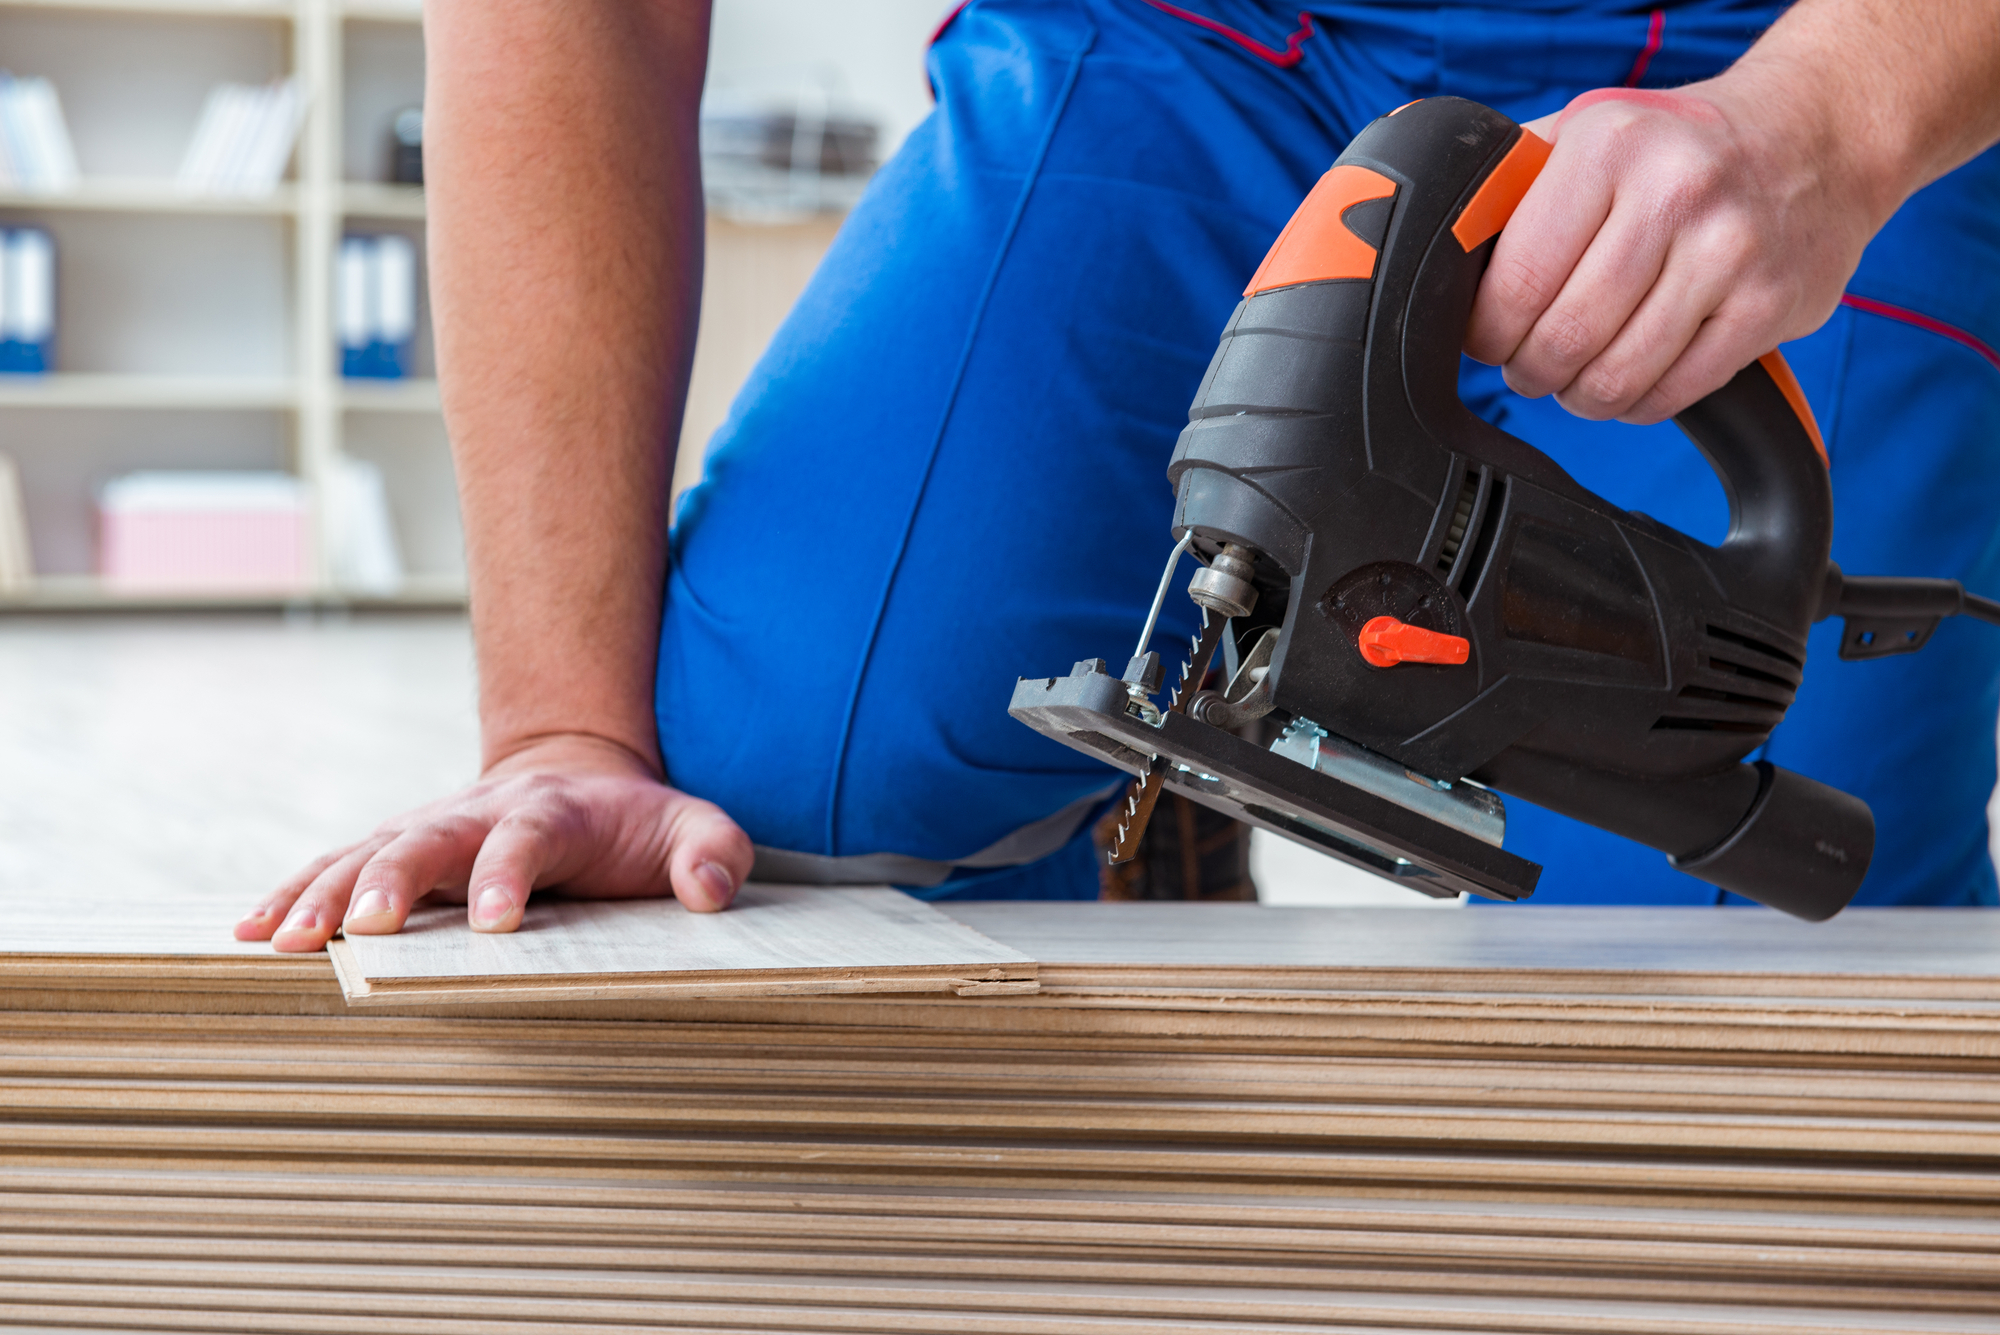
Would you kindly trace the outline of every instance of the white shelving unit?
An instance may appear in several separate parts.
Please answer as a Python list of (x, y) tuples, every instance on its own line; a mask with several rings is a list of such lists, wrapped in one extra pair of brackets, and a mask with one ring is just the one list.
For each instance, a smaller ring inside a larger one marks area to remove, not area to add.
[[(422, 102), (420, 6), (395, 0), (0, 0), (0, 62), (19, 75), (45, 75), (57, 85), (84, 179), (61, 195), (0, 190), (0, 224), (45, 226), (55, 237), (58, 259), (57, 374), (0, 377), (0, 449), (21, 465), (38, 577), (28, 592), (0, 597), (0, 606), (27, 609), (139, 606), (235, 606), (269, 599), (138, 599), (101, 590), (93, 577), (93, 490), (108, 477), (140, 467), (285, 468), (316, 484), (342, 452), (381, 466), (409, 578), (397, 597), (349, 598), (329, 581), (324, 559), (303, 603), (456, 605), (465, 597), (460, 531), (431, 358), (428, 309), (420, 309), (415, 379), (393, 383), (343, 380), (332, 330), (331, 289), (335, 253), (344, 231), (400, 232), (422, 243), (423, 190), (385, 184), (388, 124), (397, 109)], [(291, 73), (309, 90), (309, 108), (287, 181), (272, 195), (254, 199), (185, 197), (171, 183), (209, 86), (220, 81), (256, 83)]]

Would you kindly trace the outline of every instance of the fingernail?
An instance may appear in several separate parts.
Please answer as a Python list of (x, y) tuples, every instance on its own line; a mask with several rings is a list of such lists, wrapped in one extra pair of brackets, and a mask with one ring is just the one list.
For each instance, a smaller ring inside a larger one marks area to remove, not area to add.
[(238, 921), (243, 922), (259, 921), (269, 916), (270, 910), (266, 907), (261, 906), (253, 908), (244, 914)]
[(389, 897), (381, 889), (371, 889), (362, 893), (351, 906), (348, 915), (350, 919), (366, 918), (389, 913), (391, 909)]
[(489, 886), (478, 894), (472, 913), (473, 922), (479, 926), (493, 926), (504, 920), (514, 909), (515, 905), (511, 896), (504, 890), (496, 886)]
[(696, 875), (707, 889), (715, 909), (725, 908), (731, 901), (736, 891), (735, 881), (726, 869), (714, 862), (706, 862), (696, 868)]
[(301, 906), (293, 911), (281, 927), (280, 931), (309, 931), (315, 928), (317, 921), (317, 911), (311, 907)]

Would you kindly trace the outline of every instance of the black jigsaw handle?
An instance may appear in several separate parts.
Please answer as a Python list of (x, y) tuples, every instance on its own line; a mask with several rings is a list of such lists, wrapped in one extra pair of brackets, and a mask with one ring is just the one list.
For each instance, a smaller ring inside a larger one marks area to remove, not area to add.
[[(1446, 97), (1414, 102), (1369, 125), (1316, 186), (1275, 244), (1244, 295), (1337, 277), (1375, 279), (1375, 340), (1400, 325), (1402, 369), (1413, 410), (1438, 439), (1461, 440), (1478, 433), (1457, 393), (1459, 361), (1470, 311), (1497, 237), (1550, 156), (1551, 145), (1503, 115), (1475, 102)], [(1782, 355), (1774, 349), (1674, 419), (1702, 452), (1723, 485), (1731, 510), (1731, 529), (1720, 551), (1739, 591), (1780, 625), (1827, 561), (1831, 542), (1831, 504), (1824, 443), (1809, 406)], [(1516, 474), (1547, 475), (1552, 462), (1496, 458)]]

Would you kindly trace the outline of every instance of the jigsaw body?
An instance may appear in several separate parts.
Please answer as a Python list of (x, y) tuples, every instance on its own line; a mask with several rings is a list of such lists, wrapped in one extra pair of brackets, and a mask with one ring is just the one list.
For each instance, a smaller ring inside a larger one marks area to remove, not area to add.
[[(1849, 615), (1844, 658), (1919, 648), (1942, 614), (2000, 611), (1944, 580), (1848, 581), (1829, 562), (1833, 515), (1823, 447), (1797, 383), (1774, 352), (1675, 419), (1722, 479), (1733, 517), (1727, 539), (1714, 548), (1590, 493), (1538, 450), (1473, 416), (1456, 395), (1463, 330), (1494, 239), (1547, 156), (1548, 146), (1494, 111), (1453, 98), (1417, 102), (1365, 128), (1313, 191), (1266, 258), (1222, 337), (1170, 466), (1177, 534), (1206, 564), (1190, 588), (1207, 619), (1183, 689), (1159, 707), (1145, 642), (1122, 678), (1094, 659), (1063, 678), (1023, 678), (1012, 711), (1032, 726), (1141, 775), (1127, 823), (1138, 824), (1164, 786), (1429, 892), (1525, 897), (1540, 869), (1499, 849), (1499, 793), (1513, 794), (1656, 848), (1689, 873), (1807, 918), (1829, 917), (1858, 890), (1873, 848), (1873, 817), (1859, 799), (1766, 763), (1744, 764), (1782, 719), (1803, 676), (1808, 628), (1834, 611)], [(1217, 646), (1234, 670), (1221, 691), (1199, 690)], [(1238, 734), (1283, 723), (1273, 747)]]

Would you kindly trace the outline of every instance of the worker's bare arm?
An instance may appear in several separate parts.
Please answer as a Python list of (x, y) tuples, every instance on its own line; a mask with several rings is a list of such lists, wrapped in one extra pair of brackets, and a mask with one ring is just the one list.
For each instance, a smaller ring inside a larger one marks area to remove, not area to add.
[(2000, 4), (1993, 0), (1934, 0), (1912, 6), (1889, 0), (1800, 0), (1724, 75), (1672, 91), (1598, 90), (1534, 126), (1557, 144), (1548, 165), (1501, 236), (1473, 311), (1466, 350), (1479, 360), (1504, 366), (1509, 385), (1530, 397), (1553, 393), (1570, 411), (1595, 419), (1659, 422), (1722, 384), (1754, 357), (1817, 328), (1832, 314), (1866, 244), (1909, 195), (2000, 140)]
[(511, 931), (533, 887), (560, 883), (573, 893), (621, 896), (674, 892), (693, 909), (722, 908), (750, 870), (750, 842), (719, 809), (664, 786), (651, 699), (665, 564), (665, 508), (698, 311), (702, 223), (696, 129), (709, 26), (706, 0), (431, 0), (427, 7), (426, 155), (431, 277), (440, 377), (464, 512), (479, 671), (484, 777), (475, 787), (387, 823), (372, 836), (307, 868), (237, 925), (239, 939), (272, 939), (279, 950), (317, 950), (344, 921), (348, 932), (393, 932), (424, 893), (469, 895), (474, 926)]

